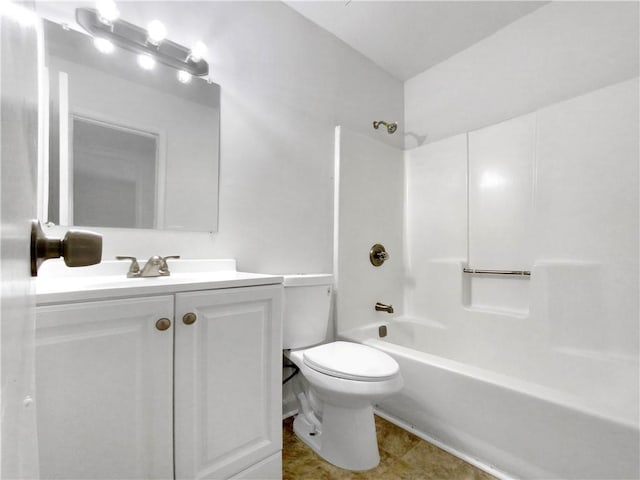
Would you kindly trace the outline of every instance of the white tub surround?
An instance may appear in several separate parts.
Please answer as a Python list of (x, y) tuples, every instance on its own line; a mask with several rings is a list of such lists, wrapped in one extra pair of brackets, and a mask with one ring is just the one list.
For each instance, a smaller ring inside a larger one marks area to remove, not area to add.
[[(380, 403), (381, 410), (451, 450), (519, 478), (609, 479), (636, 478), (640, 475), (640, 420), (638, 416), (640, 381), (638, 305), (639, 261), (639, 79), (635, 77), (523, 115), (405, 152), (404, 271), (390, 281), (391, 269), (365, 267), (355, 246), (375, 239), (368, 237), (380, 225), (394, 225), (393, 220), (371, 220), (371, 224), (349, 230), (353, 237), (339, 245), (338, 300), (347, 280), (365, 294), (337, 302), (337, 328), (339, 337), (372, 345), (390, 353), (399, 362), (406, 386), (400, 394)], [(379, 193), (348, 173), (340, 179), (340, 191), (354, 189), (359, 195), (340, 196), (340, 213), (351, 214)], [(393, 295), (399, 291), (405, 302), (397, 315), (375, 312), (367, 300), (370, 292)], [(464, 274), (464, 268), (531, 271), (530, 276)], [(388, 335), (378, 339), (378, 326), (387, 325)]]

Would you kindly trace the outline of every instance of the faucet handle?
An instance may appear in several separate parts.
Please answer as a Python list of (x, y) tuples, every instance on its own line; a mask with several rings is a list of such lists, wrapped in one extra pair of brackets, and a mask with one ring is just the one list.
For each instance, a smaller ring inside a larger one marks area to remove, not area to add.
[(178, 259), (181, 257), (178, 255), (171, 255), (169, 256), (161, 257), (161, 262), (160, 269), (159, 269), (162, 275), (168, 275), (170, 274), (167, 262), (167, 259)]
[(127, 276), (128, 278), (140, 276), (140, 268), (136, 257), (130, 256), (116, 256), (115, 258), (118, 260), (131, 260), (131, 264), (128, 271)]
[(375, 254), (376, 258), (377, 258), (380, 260), (385, 261), (389, 259), (390, 257), (389, 253), (385, 251), (382, 251)]

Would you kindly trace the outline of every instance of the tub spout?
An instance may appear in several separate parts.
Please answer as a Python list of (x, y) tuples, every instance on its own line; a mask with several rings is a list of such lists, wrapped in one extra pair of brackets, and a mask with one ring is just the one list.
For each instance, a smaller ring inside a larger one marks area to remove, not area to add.
[(388, 305), (378, 302), (375, 305), (375, 310), (378, 311), (384, 311), (390, 314), (394, 313), (394, 310), (392, 305)]

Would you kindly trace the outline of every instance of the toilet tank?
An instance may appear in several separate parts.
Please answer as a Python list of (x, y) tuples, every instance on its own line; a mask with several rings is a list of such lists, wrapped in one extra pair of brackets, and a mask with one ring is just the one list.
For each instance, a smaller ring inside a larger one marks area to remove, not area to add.
[(307, 274), (303, 275), (284, 275), (283, 349), (296, 349), (314, 345), (324, 342), (327, 338), (329, 327), (332, 285), (333, 276), (329, 274)]

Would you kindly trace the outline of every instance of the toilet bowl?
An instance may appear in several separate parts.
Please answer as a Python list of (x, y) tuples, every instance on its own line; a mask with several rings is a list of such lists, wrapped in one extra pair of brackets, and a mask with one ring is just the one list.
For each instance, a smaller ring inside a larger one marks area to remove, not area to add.
[(334, 342), (306, 349), (290, 351), (287, 357), (297, 365), (309, 385), (304, 395), (317, 395), (314, 410), (314, 402), (304, 405), (307, 400), (298, 394), (299, 413), (294, 421), (294, 431), (299, 438), (323, 458), (336, 466), (351, 470), (367, 470), (379, 465), (379, 457), (373, 412), (373, 403), (400, 390), (403, 384), (398, 365), (390, 356), (365, 345), (343, 342)]
[(299, 368), (300, 375), (294, 379), (294, 389), (298, 406), (298, 413), (294, 421), (294, 433), (319, 455), (336, 466), (351, 470), (367, 470), (379, 465), (379, 456), (372, 404), (398, 391), (404, 386), (397, 361), (385, 353), (365, 345), (340, 341), (316, 344), (325, 340), (328, 323), (332, 276), (328, 275), (285, 276), (284, 329), (285, 356)]

